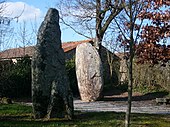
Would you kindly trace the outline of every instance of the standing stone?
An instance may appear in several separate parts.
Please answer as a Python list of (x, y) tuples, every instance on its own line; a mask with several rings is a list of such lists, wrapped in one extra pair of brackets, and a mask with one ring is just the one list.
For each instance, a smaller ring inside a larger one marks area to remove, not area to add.
[(76, 49), (76, 70), (78, 85), (81, 98), (84, 101), (94, 101), (100, 98), (101, 92), (102, 92), (103, 84), (103, 78), (102, 67), (102, 63), (99, 55), (96, 49), (89, 43), (85, 43), (78, 45)]
[(36, 119), (37, 118), (66, 118), (71, 119), (73, 115), (73, 99), (71, 91), (69, 85), (68, 77), (66, 75), (65, 63), (64, 52), (62, 48), (61, 47), (61, 33), (59, 23), (59, 15), (57, 10), (55, 9), (49, 9), (46, 15), (44, 20), (41, 25), (38, 32), (36, 49), (32, 61), (32, 91), (33, 111)]

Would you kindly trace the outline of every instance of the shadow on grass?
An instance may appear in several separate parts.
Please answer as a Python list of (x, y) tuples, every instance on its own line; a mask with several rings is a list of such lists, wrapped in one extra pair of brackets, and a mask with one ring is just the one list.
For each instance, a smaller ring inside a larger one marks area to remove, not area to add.
[(8, 120), (14, 121), (12, 120), (19, 121), (35, 121), (37, 122), (44, 121), (48, 122), (53, 121), (68, 122), (70, 121), (85, 120), (93, 119), (98, 120), (104, 119), (105, 120), (111, 119), (114, 115), (115, 119), (117, 119), (121, 120), (125, 118), (121, 116), (124, 116), (125, 113), (109, 112), (82, 112), (76, 111), (74, 116), (73, 120), (60, 119), (56, 118), (48, 120), (38, 119), (34, 119), (32, 114), (31, 113), (29, 114), (12, 115), (4, 115), (0, 116), (0, 121), (7, 121), (5, 120), (9, 121)]
[[(92, 127), (90, 126), (105, 127), (109, 126), (112, 127), (119, 127), (124, 126), (124, 123), (125, 113), (107, 112), (76, 112), (75, 115), (74, 119), (70, 121), (68, 121), (60, 119), (51, 119), (47, 121), (45, 120), (36, 120), (32, 118), (31, 119), (31, 115), (23, 116), (7, 116), (2, 118), (0, 115), (0, 126), (8, 126), (12, 127), (16, 126), (21, 127), (19, 126), (26, 127), (71, 127)], [(131, 115), (132, 121), (132, 127), (147, 127), (145, 126), (153, 127), (157, 126), (158, 127), (168, 127), (166, 123), (170, 122), (170, 115), (160, 115), (140, 114), (133, 114)]]
[(51, 119), (47, 121), (48, 120), (39, 119), (37, 120), (33, 119), (31, 115), (21, 116), (15, 115), (17, 116), (0, 116), (0, 126), (15, 126), (30, 127), (34, 127), (38, 126), (39, 127), (45, 126), (52, 127), (54, 126), (65, 127), (69, 126), (73, 127), (77, 127), (82, 126), (80, 127), (93, 126), (100, 126), (104, 127), (105, 126), (109, 126), (113, 125), (113, 124), (117, 126), (120, 125), (120, 126), (124, 123), (122, 122), (124, 118), (124, 113), (106, 112), (76, 112), (75, 115), (74, 119), (69, 121), (68, 120), (56, 119)]
[[(20, 104), (2, 105), (1, 103), (0, 108), (0, 127), (120, 127), (124, 126), (124, 123), (125, 113), (107, 112), (81, 112), (75, 111), (75, 116), (73, 120), (69, 121), (68, 121), (64, 119), (53, 119), (47, 120), (39, 119), (37, 120), (33, 119), (32, 109), (31, 106), (25, 106)], [(151, 126), (156, 127), (154, 126), (161, 127), (168, 127), (166, 123), (170, 123), (170, 115), (159, 115), (139, 114), (132, 114), (132, 126), (130, 127), (140, 127)]]
[(17, 120), (28, 119), (29, 118), (30, 119), (31, 118), (30, 115), (2, 115), (4, 116), (0, 116), (0, 121), (5, 120), (5, 121), (8, 120)]

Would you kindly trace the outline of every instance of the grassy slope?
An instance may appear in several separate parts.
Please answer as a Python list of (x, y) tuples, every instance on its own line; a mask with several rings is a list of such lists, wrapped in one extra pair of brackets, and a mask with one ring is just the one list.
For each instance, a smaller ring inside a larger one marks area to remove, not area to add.
[[(70, 121), (56, 119), (52, 119), (48, 121), (42, 120), (34, 120), (32, 117), (32, 108), (29, 106), (17, 105), (19, 104), (6, 105), (0, 104), (0, 127), (50, 127), (98, 127), (119, 127), (124, 126), (124, 118), (125, 114), (124, 113), (106, 112), (75, 112), (75, 116), (74, 120)], [(132, 127), (170, 127), (170, 115), (158, 115), (138, 114), (132, 114)]]

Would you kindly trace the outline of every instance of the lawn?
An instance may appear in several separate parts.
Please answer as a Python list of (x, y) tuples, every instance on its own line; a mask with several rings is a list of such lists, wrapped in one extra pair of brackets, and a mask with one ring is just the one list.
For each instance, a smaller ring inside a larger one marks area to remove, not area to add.
[[(125, 113), (105, 112), (79, 112), (75, 111), (75, 117), (72, 121), (68, 121), (60, 119), (42, 120), (41, 119), (37, 120), (33, 119), (32, 114), (32, 109), (30, 106), (26, 106), (18, 104), (10, 104), (6, 105), (4, 104), (0, 104), (0, 127), (120, 127), (124, 126), (124, 121)], [(139, 114), (132, 114), (132, 127), (170, 127), (170, 115), (159, 115)]]

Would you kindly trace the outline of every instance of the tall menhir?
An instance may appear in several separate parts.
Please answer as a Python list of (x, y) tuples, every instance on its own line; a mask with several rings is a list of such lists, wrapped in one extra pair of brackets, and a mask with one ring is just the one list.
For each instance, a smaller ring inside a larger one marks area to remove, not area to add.
[(48, 11), (43, 22), (42, 23), (39, 29), (37, 37), (37, 43), (35, 52), (32, 61), (32, 92), (33, 110), (35, 118), (65, 118), (72, 119), (73, 113), (73, 99), (69, 84), (68, 78), (66, 74), (64, 52), (61, 46), (61, 33), (59, 23), (59, 14), (57, 10), (52, 8), (48, 10)]

